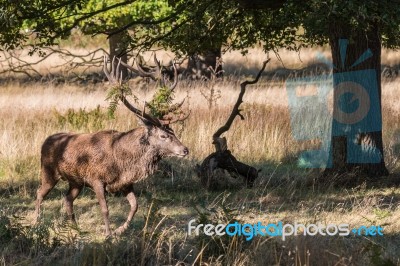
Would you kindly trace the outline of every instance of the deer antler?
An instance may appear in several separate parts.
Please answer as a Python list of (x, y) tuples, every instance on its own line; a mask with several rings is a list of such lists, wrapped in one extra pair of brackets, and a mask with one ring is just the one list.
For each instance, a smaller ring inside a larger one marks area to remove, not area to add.
[(177, 85), (178, 81), (178, 76), (176, 64), (175, 60), (172, 61), (172, 65), (174, 72), (174, 79), (172, 85), (170, 86), (169, 87), (170, 90), (173, 91)]
[[(112, 63), (112, 68), (110, 73), (107, 68), (107, 59), (108, 58), (104, 57), (104, 72), (109, 80), (111, 84), (121, 87), (124, 85), (124, 81), (122, 79), (122, 75), (119, 75), (119, 68), (121, 64), (128, 69), (142, 77), (148, 77), (155, 81), (159, 81), (161, 86), (168, 89), (172, 92), (175, 88), (177, 84), (178, 80), (177, 69), (174, 61), (173, 63), (174, 73), (174, 80), (172, 86), (165, 86), (165, 77), (162, 73), (162, 68), (160, 62), (154, 54), (154, 61), (156, 65), (155, 71), (148, 71), (144, 69), (148, 67), (143, 66), (138, 62), (136, 62), (137, 69), (130, 66), (118, 59), (118, 63), (115, 70), (115, 62), (116, 58), (113, 58)], [(177, 117), (173, 115), (183, 104), (185, 100), (179, 103), (174, 104), (168, 108), (168, 110), (164, 113), (160, 119), (153, 117), (143, 111), (141, 111), (136, 108), (127, 100), (123, 94), (121, 94), (120, 99), (126, 107), (142, 119), (148, 120), (154, 124), (158, 126), (168, 126), (171, 124), (187, 119), (190, 114), (190, 112), (186, 114), (186, 113), (181, 112)], [(144, 107), (151, 107), (150, 103), (145, 102)]]
[[(136, 61), (136, 66), (137, 64), (138, 69), (135, 73), (139, 72), (141, 77), (149, 77), (153, 80), (158, 80), (161, 87), (166, 88), (171, 92), (173, 92), (177, 85), (178, 81), (178, 72), (175, 60), (172, 63), (173, 73), (174, 71), (173, 77), (173, 81), (170, 86), (166, 86), (166, 82), (167, 80), (166, 76), (163, 72), (164, 68), (161, 64), (157, 58), (155, 53), (153, 58), (155, 65), (153, 68), (144, 66), (141, 64), (141, 60)], [(181, 113), (178, 117), (174, 117), (172, 114), (178, 110), (185, 103), (185, 98), (179, 103), (174, 104), (167, 109), (159, 120), (163, 125), (169, 125), (187, 119), (190, 113)], [(151, 107), (151, 103), (145, 103), (150, 107)], [(131, 66), (129, 69), (133, 69)], [(145, 70), (148, 69), (153, 69), (151, 70)]]
[(186, 113), (182, 112), (179, 116), (174, 117), (171, 113), (164, 115), (162, 119), (160, 119), (161, 124), (166, 125), (174, 124), (175, 123), (186, 120), (189, 116), (191, 112), (190, 109), (188, 113)]
[[(159, 65), (157, 65), (157, 63), (155, 68), (156, 69), (145, 66), (142, 65), (141, 61), (142, 61), (140, 57), (139, 59), (141, 60), (136, 60), (135, 63), (137, 68), (138, 69), (133, 71), (142, 77), (146, 77), (150, 78), (154, 81), (160, 80), (159, 79)], [(133, 68), (129, 68), (132, 70), (133, 70)]]
[(172, 85), (168, 86), (166, 86), (166, 80), (167, 80), (165, 72), (165, 67), (161, 65), (160, 61), (157, 58), (155, 53), (153, 59), (153, 60), (155, 64), (155, 67), (151, 67), (145, 66), (142, 65), (141, 60), (136, 60), (136, 63), (137, 69), (135, 69), (130, 66), (129, 66), (122, 62), (123, 65), (134, 72), (135, 73), (142, 77), (146, 77), (150, 78), (154, 81), (158, 81), (159, 82), (161, 87), (166, 87), (171, 91), (173, 91), (177, 85), (178, 81), (178, 76), (176, 64), (173, 60), (172, 64), (173, 70), (174, 71), (173, 76), (174, 79)]
[[(104, 56), (104, 61), (103, 70), (111, 85), (119, 87), (120, 89), (124, 84), (124, 82), (122, 78), (122, 72), (119, 76), (119, 70), (121, 63), (121, 59), (117, 59), (118, 63), (116, 68), (115, 70), (115, 66), (114, 61), (116, 58), (114, 57), (111, 64), (111, 73), (107, 68), (107, 62), (108, 60), (106, 56)], [(144, 108), (143, 111), (142, 111), (134, 107), (126, 98), (122, 93), (119, 98), (126, 107), (137, 116), (141, 119), (149, 122), (156, 126), (160, 126), (159, 127), (163, 125), (159, 120), (144, 112)], [(124, 66), (127, 64), (123, 64)]]

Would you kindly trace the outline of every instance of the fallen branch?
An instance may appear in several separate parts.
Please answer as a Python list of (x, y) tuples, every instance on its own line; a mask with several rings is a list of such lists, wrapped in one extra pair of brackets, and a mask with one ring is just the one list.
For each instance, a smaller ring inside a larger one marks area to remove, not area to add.
[(235, 118), (238, 116), (244, 121), (244, 118), (239, 108), (242, 102), (246, 90), (246, 86), (257, 83), (261, 75), (270, 59), (269, 60), (264, 61), (261, 69), (254, 80), (250, 81), (245, 81), (240, 84), (241, 88), (237, 101), (233, 107), (232, 111), (225, 124), (218, 129), (213, 135), (213, 142), (216, 151), (205, 158), (201, 165), (197, 165), (197, 173), (200, 178), (203, 185), (208, 189), (213, 189), (215, 181), (214, 172), (217, 168), (226, 170), (234, 177), (238, 175), (245, 177), (247, 187), (251, 187), (258, 176), (258, 170), (237, 160), (228, 149), (226, 138), (220, 136), (229, 130)]

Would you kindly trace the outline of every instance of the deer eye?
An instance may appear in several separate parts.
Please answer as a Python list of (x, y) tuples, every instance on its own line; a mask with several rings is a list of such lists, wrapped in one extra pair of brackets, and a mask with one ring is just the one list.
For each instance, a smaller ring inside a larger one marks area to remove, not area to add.
[(169, 137), (166, 135), (160, 135), (160, 138), (163, 139), (167, 139)]

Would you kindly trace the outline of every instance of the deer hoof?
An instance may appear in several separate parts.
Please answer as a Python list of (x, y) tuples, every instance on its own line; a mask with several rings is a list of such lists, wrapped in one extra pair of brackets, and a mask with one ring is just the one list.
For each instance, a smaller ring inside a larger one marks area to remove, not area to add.
[(118, 236), (122, 234), (122, 233), (126, 231), (127, 227), (128, 226), (124, 224), (124, 225), (121, 226), (117, 228), (114, 232), (114, 234)]

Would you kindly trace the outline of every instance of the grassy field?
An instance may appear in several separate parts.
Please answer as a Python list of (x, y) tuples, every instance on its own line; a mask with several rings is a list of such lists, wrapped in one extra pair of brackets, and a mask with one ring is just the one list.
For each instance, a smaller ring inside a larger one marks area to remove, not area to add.
[[(318, 141), (298, 141), (292, 137), (287, 97), (284, 83), (270, 77), (278, 76), (282, 65), (275, 58), (267, 68), (267, 74), (255, 85), (248, 87), (242, 108), (245, 120), (236, 120), (227, 135), (229, 149), (238, 159), (262, 170), (254, 188), (245, 188), (243, 180), (230, 177), (224, 173), (218, 173), (220, 188), (215, 191), (205, 191), (195, 173), (195, 166), (214, 150), (210, 137), (226, 120), (239, 92), (240, 81), (254, 74), (265, 56), (259, 51), (253, 50), (248, 57), (239, 57), (239, 53), (229, 53), (225, 59), (226, 73), (224, 80), (215, 83), (214, 87), (221, 97), (210, 105), (200, 92), (209, 93), (210, 85), (203, 82), (180, 81), (177, 89), (176, 101), (187, 97), (185, 107), (192, 111), (184, 126), (174, 128), (178, 136), (191, 152), (189, 157), (181, 160), (169, 159), (172, 170), (157, 172), (154, 176), (135, 185), (134, 189), (139, 201), (139, 210), (127, 232), (121, 237), (105, 239), (102, 215), (92, 189), (86, 188), (75, 202), (76, 227), (65, 220), (62, 198), (67, 188), (66, 182), (60, 182), (44, 202), (42, 221), (33, 226), (34, 203), (39, 182), (39, 160), (40, 146), (47, 136), (61, 131), (78, 132), (93, 132), (104, 129), (128, 130), (137, 126), (136, 118), (120, 105), (114, 119), (108, 118), (106, 97), (107, 83), (81, 85), (71, 82), (66, 83), (2, 81), (0, 90), (0, 265), (255, 265), (400, 265), (400, 188), (390, 181), (400, 176), (400, 81), (396, 79), (383, 80), (383, 130), (386, 164), (392, 175), (379, 181), (369, 179), (354, 186), (338, 186), (331, 180), (315, 183), (320, 171), (298, 168), (297, 161), (299, 152), (318, 146)], [(347, 222), (352, 227), (379, 225), (384, 227), (384, 236), (290, 236), (284, 241), (278, 237), (258, 237), (246, 242), (245, 237), (187, 236), (187, 224), (191, 219), (214, 224), (236, 221), (243, 223), (269, 222), (338, 224)], [(108, 199), (112, 228), (116, 229), (126, 218), (129, 206), (126, 200), (118, 195), (108, 195)], [(296, 54), (282, 52), (282, 59), (288, 67), (300, 69), (313, 64), (313, 55), (318, 52), (328, 54), (326, 49), (304, 51), (300, 62)], [(153, 84), (134, 81), (131, 85), (137, 88), (134, 92), (141, 99), (150, 99), (153, 93)], [(320, 111), (310, 106), (303, 118), (316, 119), (324, 124), (327, 118), (314, 116)], [(396, 65), (398, 56), (387, 50), (383, 57), (384, 64)], [(37, 70), (47, 72), (50, 68), (43, 63)], [(301, 121), (296, 121), (307, 130), (311, 130)]]

